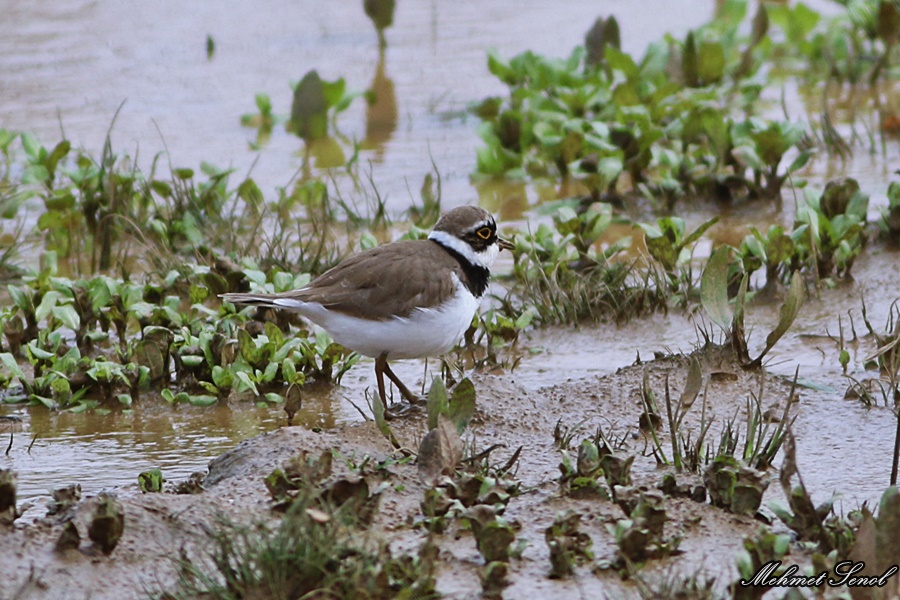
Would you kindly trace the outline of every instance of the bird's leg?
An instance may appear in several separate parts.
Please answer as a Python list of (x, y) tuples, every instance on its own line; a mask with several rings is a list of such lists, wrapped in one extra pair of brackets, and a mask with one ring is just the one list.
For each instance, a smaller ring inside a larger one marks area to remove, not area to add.
[(383, 353), (375, 359), (375, 371), (379, 398), (386, 416), (389, 414), (387, 406), (384, 379), (384, 373), (387, 368), (387, 353)]
[(384, 365), (383, 369), (389, 378), (397, 387), (403, 397), (412, 405), (422, 402), (418, 396), (414, 394), (403, 384), (399, 378), (390, 368), (385, 357)]

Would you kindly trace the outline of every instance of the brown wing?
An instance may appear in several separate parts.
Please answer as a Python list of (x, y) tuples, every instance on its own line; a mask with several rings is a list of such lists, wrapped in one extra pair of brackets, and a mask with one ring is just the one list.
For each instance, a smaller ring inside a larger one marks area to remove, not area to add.
[(437, 244), (426, 240), (398, 242), (375, 248), (352, 256), (314, 280), (309, 286), (300, 290), (279, 294), (274, 297), (289, 298), (318, 303), (328, 309), (376, 320), (386, 320), (395, 315), (406, 317), (417, 307), (432, 307), (448, 299), (455, 291), (455, 285), (449, 273), (461, 270), (457, 261)]

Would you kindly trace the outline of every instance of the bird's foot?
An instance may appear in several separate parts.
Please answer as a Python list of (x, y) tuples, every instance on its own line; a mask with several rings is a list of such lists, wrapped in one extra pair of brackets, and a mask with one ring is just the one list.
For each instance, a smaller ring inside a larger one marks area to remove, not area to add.
[(385, 409), (385, 419), (390, 420), (402, 417), (407, 417), (420, 412), (425, 406), (425, 400), (417, 398), (415, 402), (403, 401), (396, 402)]

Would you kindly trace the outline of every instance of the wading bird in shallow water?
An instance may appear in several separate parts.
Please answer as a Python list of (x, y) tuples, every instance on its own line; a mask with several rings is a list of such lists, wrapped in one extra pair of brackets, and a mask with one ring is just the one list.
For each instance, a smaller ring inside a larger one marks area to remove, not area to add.
[(512, 244), (498, 236), (496, 222), (492, 215), (479, 207), (463, 206), (452, 210), (442, 216), (426, 240), (401, 241), (374, 248), (352, 256), (300, 289), (276, 294), (230, 293), (221, 296), (225, 301), (294, 311), (325, 329), (340, 344), (363, 355), (375, 358), (375, 371), (380, 401), (386, 409), (385, 374), (411, 404), (419, 400), (391, 370), (387, 360), (436, 356), (447, 352), (459, 341), (469, 326), (488, 285), (490, 268), (501, 249), (512, 249)]

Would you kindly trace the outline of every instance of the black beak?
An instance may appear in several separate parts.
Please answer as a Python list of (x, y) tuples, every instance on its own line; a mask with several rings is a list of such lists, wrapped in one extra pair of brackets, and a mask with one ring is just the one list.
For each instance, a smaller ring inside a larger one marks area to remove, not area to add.
[(515, 247), (514, 243), (508, 240), (498, 236), (498, 245), (501, 250), (508, 250), (512, 251)]

